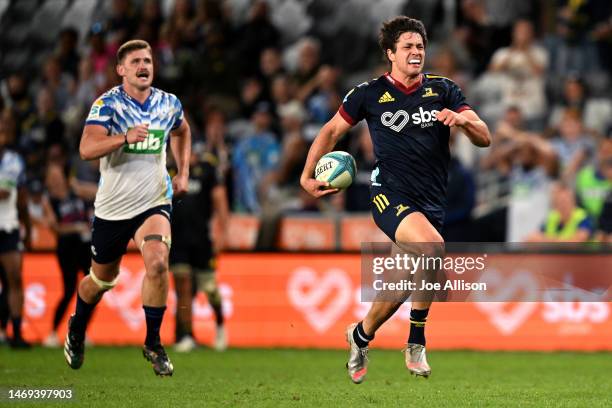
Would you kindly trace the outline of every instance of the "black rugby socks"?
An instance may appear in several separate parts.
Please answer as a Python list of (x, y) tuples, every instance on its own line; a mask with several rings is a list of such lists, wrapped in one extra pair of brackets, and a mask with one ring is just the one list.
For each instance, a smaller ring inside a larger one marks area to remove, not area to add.
[(159, 307), (149, 306), (143, 306), (145, 313), (147, 332), (145, 341), (145, 345), (150, 348), (158, 345), (161, 343), (160, 338), (160, 329), (162, 322), (164, 313), (166, 309), (166, 306)]
[(375, 336), (370, 336), (366, 334), (363, 328), (362, 322), (359, 322), (357, 326), (355, 328), (353, 332), (353, 338), (355, 342), (359, 348), (363, 348), (368, 346), (369, 342), (373, 340)]
[(410, 332), (409, 336), (408, 343), (419, 344), (425, 346), (426, 342), (424, 333), (425, 329), (425, 326), (429, 309), (411, 309), (410, 318)]

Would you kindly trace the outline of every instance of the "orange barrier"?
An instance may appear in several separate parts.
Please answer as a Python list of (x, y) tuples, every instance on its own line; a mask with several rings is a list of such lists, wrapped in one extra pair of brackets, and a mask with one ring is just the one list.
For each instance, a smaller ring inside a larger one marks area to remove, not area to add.
[[(244, 347), (295, 347), (344, 348), (344, 330), (347, 324), (363, 318), (370, 305), (360, 302), (360, 256), (347, 254), (307, 255), (277, 254), (231, 254), (220, 256), (218, 278), (224, 303), (230, 345)], [(612, 330), (611, 303), (597, 302), (559, 303), (435, 303), (428, 319), (428, 347), (440, 349), (464, 348), (486, 350), (612, 350)], [(104, 296), (92, 320), (88, 336), (95, 344), (140, 344), (146, 334), (140, 295), (143, 265), (139, 255), (129, 253), (124, 259), (119, 285)], [(24, 284), (26, 291), (24, 336), (34, 342), (43, 339), (50, 329), (53, 308), (61, 293), (61, 283), (57, 262), (52, 254), (28, 254), (25, 259)], [(372, 347), (400, 349), (406, 340), (409, 323), (409, 304), (405, 304), (377, 334)], [(212, 313), (203, 294), (199, 294), (194, 303), (194, 332), (199, 341), (207, 343), (212, 340), (214, 329)], [(161, 335), (165, 343), (173, 341), (175, 296), (171, 293)], [(65, 334), (65, 320), (60, 327), (60, 336)], [(74, 310), (74, 302), (68, 310)]]
[[(366, 241), (374, 241), (381, 242), (389, 240), (377, 227), (369, 214), (343, 214), (336, 218), (317, 215), (288, 216), (283, 218), (279, 230), (278, 249), (288, 251), (332, 251), (338, 249), (345, 251), (359, 251), (361, 242)], [(255, 246), (260, 224), (258, 217), (252, 215), (232, 214), (229, 219), (226, 245), (229, 250), (245, 251), (252, 250)], [(32, 241), (33, 249), (41, 251), (54, 250), (56, 246), (55, 236), (51, 230), (41, 225), (35, 225), (32, 232)], [(135, 244), (130, 240), (129, 250), (136, 250)], [(213, 223), (213, 228), (217, 228), (217, 224)]]
[(361, 251), (361, 242), (390, 242), (390, 240), (376, 225), (372, 217), (369, 215), (347, 215), (341, 218), (340, 223), (340, 228), (341, 234), (340, 243), (342, 251)]
[(310, 217), (287, 217), (282, 219), (280, 230), (280, 234), (278, 248), (282, 250), (296, 251), (305, 250), (334, 250), (336, 241), (334, 220), (330, 218), (318, 216)]

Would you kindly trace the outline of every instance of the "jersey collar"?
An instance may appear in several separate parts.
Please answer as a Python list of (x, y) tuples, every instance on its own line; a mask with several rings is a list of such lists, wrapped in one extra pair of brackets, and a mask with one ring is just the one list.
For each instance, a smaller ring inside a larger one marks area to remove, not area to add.
[(409, 87), (407, 87), (400, 82), (395, 79), (391, 76), (390, 72), (385, 72), (384, 76), (389, 83), (390, 83), (399, 90), (404, 93), (408, 95), (412, 93), (418, 89), (422, 85), (423, 79), (423, 73), (419, 74), (419, 79), (416, 83)]
[(138, 106), (141, 110), (145, 111), (149, 111), (148, 110), (154, 91), (153, 87), (150, 88), (151, 91), (149, 95), (146, 100), (142, 104), (137, 100), (129, 95), (125, 90), (122, 84), (119, 87), (123, 96), (127, 99), (131, 101)]

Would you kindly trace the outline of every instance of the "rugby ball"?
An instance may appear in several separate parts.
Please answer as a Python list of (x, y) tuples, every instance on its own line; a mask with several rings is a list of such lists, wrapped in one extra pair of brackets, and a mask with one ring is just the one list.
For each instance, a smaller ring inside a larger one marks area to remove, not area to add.
[(333, 151), (322, 156), (315, 168), (315, 180), (328, 182), (332, 188), (345, 189), (351, 185), (356, 173), (356, 164), (354, 159), (349, 153), (342, 151)]

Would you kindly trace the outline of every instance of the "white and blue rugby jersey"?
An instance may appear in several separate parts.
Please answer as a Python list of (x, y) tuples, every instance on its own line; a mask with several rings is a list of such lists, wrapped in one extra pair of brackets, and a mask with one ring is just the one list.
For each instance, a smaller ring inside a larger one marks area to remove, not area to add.
[(142, 104), (128, 95), (120, 85), (106, 92), (95, 101), (86, 120), (86, 125), (101, 125), (107, 129), (109, 135), (124, 134), (130, 129), (140, 124), (149, 124), (148, 138), (141, 142), (124, 146), (101, 158), (100, 167), (101, 177), (95, 203), (95, 216), (107, 220), (119, 220), (131, 218), (153, 207), (171, 203), (173, 191), (170, 178), (166, 168), (166, 149), (170, 131), (178, 128), (184, 119), (182, 105), (176, 96), (153, 87), (147, 100)]
[(9, 232), (19, 228), (19, 224), (17, 208), (17, 189), (25, 184), (25, 168), (24, 163), (18, 153), (5, 149), (4, 153), (0, 153), (0, 189), (9, 191), (9, 198), (0, 201), (0, 230)]

